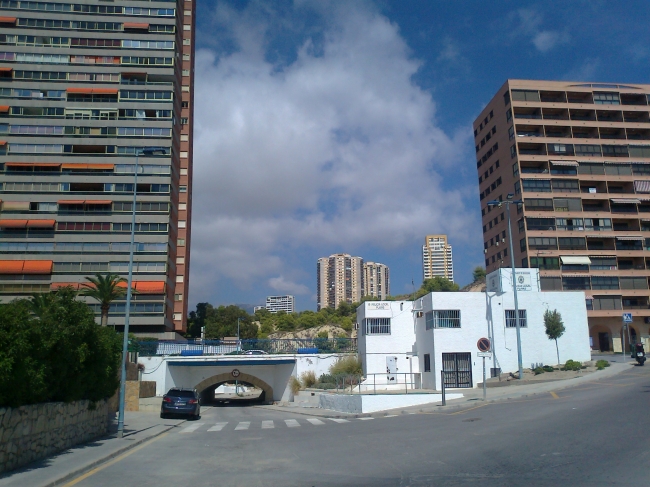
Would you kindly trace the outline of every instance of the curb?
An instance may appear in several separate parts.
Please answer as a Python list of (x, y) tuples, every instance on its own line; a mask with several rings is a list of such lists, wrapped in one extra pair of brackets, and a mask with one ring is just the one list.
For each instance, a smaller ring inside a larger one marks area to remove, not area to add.
[(128, 451), (165, 433), (181, 424), (185, 423), (187, 421), (183, 421), (168, 427), (152, 435), (133, 442), (101, 458), (67, 473), (57, 479), (41, 485), (44, 487), (52, 487), (60, 485), (86, 473), (91, 470), (112, 459), (119, 456)]
[[(464, 404), (437, 405), (427, 408), (422, 408), (415, 410), (410, 410), (397, 408), (373, 413), (349, 413), (337, 412), (333, 414), (325, 413), (316, 414), (304, 411), (304, 408), (282, 407), (277, 406), (273, 408), (262, 406), (258, 407), (274, 411), (307, 416), (342, 419), (371, 417), (378, 418), (393, 414), (404, 415), (456, 412), (472, 409), (478, 406), (491, 404), (548, 393), (548, 391), (526, 391), (510, 397), (506, 396), (498, 398), (488, 398), (485, 402), (480, 398), (468, 398)], [(579, 385), (584, 382), (597, 381), (619, 374), (627, 370), (625, 365), (635, 365), (630, 362), (620, 362), (621, 367), (607, 368), (601, 371), (594, 371), (587, 375), (564, 379), (559, 379), (515, 386), (517, 390), (521, 387), (540, 385), (547, 385), (552, 383), (556, 385), (553, 389), (560, 390)], [(320, 408), (312, 408), (318, 411), (325, 411)], [(596, 375), (596, 372), (604, 373)], [(501, 387), (491, 389), (503, 389)], [(471, 401), (471, 405), (466, 403)]]

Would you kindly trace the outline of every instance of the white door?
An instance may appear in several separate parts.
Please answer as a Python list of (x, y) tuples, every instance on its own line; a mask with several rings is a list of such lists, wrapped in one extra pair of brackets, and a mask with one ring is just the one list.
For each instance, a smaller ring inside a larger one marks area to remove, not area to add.
[(386, 357), (386, 366), (388, 377), (387, 376), (387, 381), (391, 382), (391, 381), (396, 383), (396, 379), (395, 375), (397, 371), (396, 363), (397, 357), (391, 356), (390, 357)]

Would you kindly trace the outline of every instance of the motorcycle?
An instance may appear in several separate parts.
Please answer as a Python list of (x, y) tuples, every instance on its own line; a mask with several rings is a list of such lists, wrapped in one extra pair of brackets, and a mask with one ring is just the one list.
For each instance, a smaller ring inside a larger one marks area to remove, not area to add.
[(635, 358), (636, 360), (639, 365), (643, 366), (646, 360), (644, 349), (642, 343), (637, 343), (634, 350), (632, 354), (632, 358)]

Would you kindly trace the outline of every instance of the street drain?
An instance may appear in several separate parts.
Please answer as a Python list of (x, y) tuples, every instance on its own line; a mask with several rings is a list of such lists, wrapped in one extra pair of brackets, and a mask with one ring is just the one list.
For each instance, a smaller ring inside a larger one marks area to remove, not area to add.
[(463, 422), (473, 422), (478, 421), (482, 418), (469, 418), (462, 421)]

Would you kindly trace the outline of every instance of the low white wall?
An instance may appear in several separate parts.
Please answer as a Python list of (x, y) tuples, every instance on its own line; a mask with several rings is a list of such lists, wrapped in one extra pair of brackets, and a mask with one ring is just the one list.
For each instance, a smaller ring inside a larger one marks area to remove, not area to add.
[[(320, 395), (320, 407), (341, 412), (356, 414), (377, 412), (406, 407), (429, 404), (441, 403), (442, 398), (441, 394), (398, 394), (376, 395), (357, 395), (329, 394), (325, 393)], [(462, 398), (464, 394), (456, 393), (449, 393), (445, 395), (447, 400)]]

